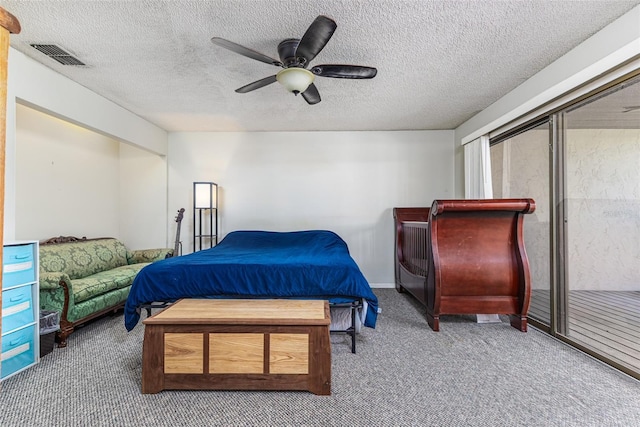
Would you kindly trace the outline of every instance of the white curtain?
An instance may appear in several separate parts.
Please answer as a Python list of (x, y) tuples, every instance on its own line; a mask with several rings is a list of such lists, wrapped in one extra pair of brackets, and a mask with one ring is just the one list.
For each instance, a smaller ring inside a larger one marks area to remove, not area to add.
[(469, 143), (464, 146), (465, 174), (465, 199), (478, 199), (493, 198), (492, 182), (491, 177), (491, 165), (489, 141), (488, 134)]
[[(493, 197), (493, 193), (491, 175), (491, 166), (489, 136), (481, 136), (481, 137), (469, 143), (464, 146), (465, 174), (465, 199), (488, 199)], [(477, 323), (499, 323), (500, 321), (498, 314), (477, 314)]]

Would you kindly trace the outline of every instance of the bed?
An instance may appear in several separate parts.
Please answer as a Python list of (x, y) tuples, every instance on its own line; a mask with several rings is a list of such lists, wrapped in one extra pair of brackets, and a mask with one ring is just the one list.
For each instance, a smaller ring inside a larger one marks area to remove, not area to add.
[(332, 320), (331, 331), (349, 333), (352, 338), (352, 352), (355, 352), (355, 335), (361, 325), (375, 329), (378, 310), (378, 300), (359, 268), (349, 253), (346, 243), (336, 233), (325, 230), (309, 230), (289, 232), (255, 231), (235, 231), (230, 233), (215, 247), (183, 256), (170, 258), (150, 264), (142, 269), (135, 278), (125, 305), (124, 317), (127, 330), (132, 330), (139, 321), (142, 310), (156, 303), (169, 303), (185, 298), (277, 298), (324, 299), (330, 302)]
[(410, 294), (426, 308), (427, 321), (432, 330), (439, 331), (441, 314), (508, 314), (512, 326), (523, 332), (527, 331), (527, 316), (531, 290), (529, 264), (524, 245), (523, 230), (523, 215), (535, 212), (535, 202), (531, 199), (485, 199), (481, 200), (435, 200), (430, 208), (394, 208), (395, 232), (395, 264), (396, 290)]

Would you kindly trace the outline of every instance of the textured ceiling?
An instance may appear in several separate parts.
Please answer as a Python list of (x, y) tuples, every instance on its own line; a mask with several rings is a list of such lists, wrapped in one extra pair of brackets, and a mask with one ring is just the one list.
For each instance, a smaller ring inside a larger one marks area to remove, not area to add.
[[(640, 0), (561, 1), (557, 0), (313, 0), (88, 1), (0, 1), (0, 5), (20, 19), (23, 32), (10, 38), (12, 47), (168, 131), (236, 131), (385, 130), (452, 129), (486, 107), (636, 5)], [(211, 43), (212, 36), (222, 37), (277, 59), (277, 43), (286, 38), (300, 38), (315, 17), (321, 14), (334, 18), (338, 26), (331, 40), (311, 64), (342, 63), (377, 67), (378, 73), (373, 80), (350, 80), (317, 77), (316, 84), (323, 101), (311, 106), (276, 83), (246, 94), (234, 93), (235, 88), (274, 74), (280, 69), (236, 54)], [(87, 67), (63, 66), (30, 47), (31, 43), (56, 44), (74, 54)]]

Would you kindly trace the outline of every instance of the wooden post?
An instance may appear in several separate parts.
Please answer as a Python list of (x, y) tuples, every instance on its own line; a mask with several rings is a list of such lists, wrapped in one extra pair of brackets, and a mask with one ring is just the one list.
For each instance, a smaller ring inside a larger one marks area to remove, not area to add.
[[(5, 177), (6, 120), (7, 82), (7, 63), (9, 43), (9, 33), (18, 34), (21, 29), (18, 20), (10, 13), (0, 7), (0, 242), (4, 243), (3, 231), (4, 227), (4, 199)], [(2, 252), (3, 246), (0, 246), (0, 261), (2, 258)], [(2, 287), (2, 276), (0, 273), (0, 290)], [(0, 293), (0, 307), (2, 302), (2, 294)], [(0, 318), (0, 330), (1, 328), (1, 316)]]

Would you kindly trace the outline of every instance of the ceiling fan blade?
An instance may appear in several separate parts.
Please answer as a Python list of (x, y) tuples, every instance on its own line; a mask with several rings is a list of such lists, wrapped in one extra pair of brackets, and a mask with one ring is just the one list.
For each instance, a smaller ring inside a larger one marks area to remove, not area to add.
[(277, 75), (273, 75), (251, 83), (235, 90), (235, 92), (240, 93), (246, 93), (263, 87), (273, 83), (277, 81), (276, 76)]
[(228, 40), (217, 37), (214, 37), (210, 40), (217, 45), (244, 56), (269, 64), (282, 67), (283, 65), (280, 61), (253, 50), (240, 45), (235, 43)]
[(319, 103), (321, 100), (320, 95), (315, 85), (312, 83), (307, 89), (306, 91), (301, 94), (307, 103), (311, 105)]
[(324, 47), (332, 36), (338, 25), (332, 19), (322, 15), (319, 15), (313, 22), (302, 37), (296, 51), (296, 57), (302, 57), (306, 59), (305, 65), (312, 61), (316, 56)]
[(351, 65), (335, 64), (323, 64), (321, 65), (313, 66), (310, 71), (317, 76), (335, 78), (358, 79), (370, 79), (376, 76), (377, 72), (377, 69), (372, 67)]

